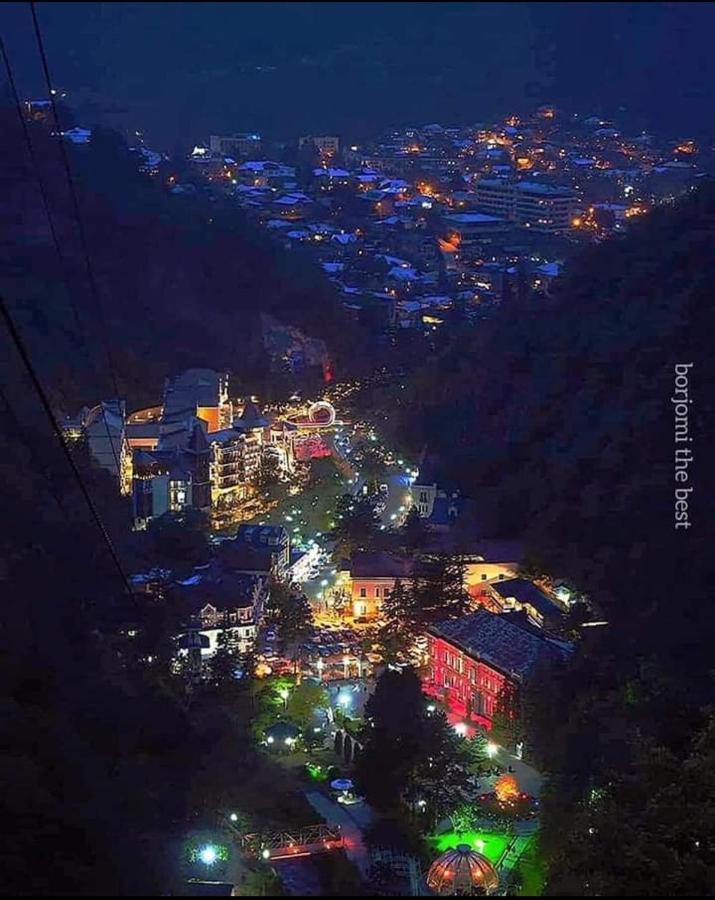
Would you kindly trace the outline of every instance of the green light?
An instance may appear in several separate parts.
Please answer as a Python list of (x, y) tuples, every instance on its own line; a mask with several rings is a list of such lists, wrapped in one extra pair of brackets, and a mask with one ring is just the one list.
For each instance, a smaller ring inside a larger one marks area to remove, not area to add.
[(470, 831), (462, 833), (451, 831), (435, 837), (430, 841), (439, 853), (455, 848), (461, 844), (467, 844), (474, 848), (495, 865), (504, 853), (510, 839), (506, 833), (498, 832), (488, 832)]

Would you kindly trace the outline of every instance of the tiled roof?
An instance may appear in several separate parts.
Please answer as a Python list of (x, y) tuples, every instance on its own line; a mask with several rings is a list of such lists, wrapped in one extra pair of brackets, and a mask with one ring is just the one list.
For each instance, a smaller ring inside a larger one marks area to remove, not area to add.
[(439, 623), (430, 629), (433, 634), (443, 638), (461, 649), (474, 659), (481, 659), (505, 673), (524, 678), (530, 674), (538, 663), (562, 658), (568, 650), (568, 646), (522, 628), (502, 616), (483, 610), (462, 618)]
[(412, 559), (397, 556), (387, 553), (355, 553), (352, 557), (350, 569), (352, 578), (407, 578), (412, 575), (415, 563)]

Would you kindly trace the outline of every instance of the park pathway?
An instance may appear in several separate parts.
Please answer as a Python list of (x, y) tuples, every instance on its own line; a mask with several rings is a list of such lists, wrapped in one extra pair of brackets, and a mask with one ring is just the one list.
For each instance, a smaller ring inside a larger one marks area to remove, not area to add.
[(348, 807), (344, 807), (316, 790), (305, 793), (307, 798), (311, 805), (327, 824), (340, 826), (343, 835), (345, 851), (348, 858), (358, 869), (363, 877), (367, 876), (369, 865), (368, 853), (363, 838), (363, 832), (368, 826), (372, 819), (372, 811), (363, 803)]

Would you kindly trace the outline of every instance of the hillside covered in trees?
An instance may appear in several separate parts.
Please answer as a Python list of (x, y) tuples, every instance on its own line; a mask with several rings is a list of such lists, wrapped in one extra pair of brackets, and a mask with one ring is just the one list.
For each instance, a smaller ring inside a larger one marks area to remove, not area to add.
[[(307, 335), (326, 340), (339, 365), (346, 338), (341, 306), (318, 268), (298, 251), (289, 254), (248, 223), (229, 198), (201, 186), (201, 178), (182, 161), (164, 163), (155, 177), (139, 171), (141, 160), (114, 131), (95, 127), (89, 144), (64, 143), (79, 209), (78, 217), (62, 154), (48, 122), (27, 122), (25, 134), (13, 106), (0, 107), (3, 164), (0, 230), (5, 265), (0, 286), (52, 388), (53, 400), (66, 411), (116, 394), (116, 388), (136, 406), (156, 398), (165, 377), (191, 365), (231, 369), (240, 385), (250, 381), (252, 391), (264, 385), (268, 363), (262, 343), (261, 312), (300, 329)], [(174, 195), (166, 188), (169, 176), (196, 180), (197, 190)], [(62, 113), (65, 127), (72, 121)]]
[[(713, 472), (709, 457), (713, 439), (713, 358), (715, 259), (715, 191), (708, 185), (677, 206), (659, 209), (621, 238), (598, 245), (573, 262), (554, 296), (517, 303), (455, 341), (430, 364), (420, 369), (402, 392), (399, 427), (416, 449), (424, 443), (443, 462), (445, 473), (477, 501), (482, 516), (498, 534), (524, 536), (533, 567), (568, 580), (590, 598), (596, 618), (609, 624), (586, 629), (570, 667), (552, 683), (538, 685), (531, 703), (531, 731), (537, 761), (550, 776), (544, 812), (544, 845), (550, 865), (549, 891), (554, 894), (613, 895), (711, 892), (715, 871), (715, 784), (712, 779), (713, 731), (709, 716), (713, 701), (713, 653), (715, 629), (711, 563)], [(687, 373), (692, 456), (686, 485), (675, 480), (675, 443), (674, 408), (676, 364)], [(689, 528), (675, 528), (675, 489), (687, 486)], [(389, 391), (375, 406), (392, 402)]]

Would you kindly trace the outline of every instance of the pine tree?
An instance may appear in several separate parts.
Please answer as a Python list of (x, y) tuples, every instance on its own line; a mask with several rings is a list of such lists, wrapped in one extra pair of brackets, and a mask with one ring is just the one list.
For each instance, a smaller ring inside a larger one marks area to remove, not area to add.
[(492, 737), (494, 741), (514, 753), (517, 744), (523, 740), (524, 733), (522, 709), (518, 691), (514, 684), (507, 681), (498, 695), (495, 709), (492, 720)]
[(237, 680), (237, 672), (240, 660), (235, 648), (235, 643), (230, 630), (223, 628), (217, 636), (217, 649), (210, 663), (211, 682), (220, 692), (229, 693), (235, 687)]
[(416, 635), (416, 621), (414, 595), (410, 589), (401, 580), (397, 578), (390, 593), (383, 601), (382, 612), (385, 621), (379, 632), (379, 641), (385, 662), (392, 663), (403, 660), (407, 650)]
[(312, 607), (306, 596), (292, 586), (275, 578), (271, 585), (270, 595), (267, 607), (266, 618), (276, 629), (279, 640), (282, 642), (284, 650), (290, 649), (296, 665), (301, 655), (300, 650), (302, 641), (311, 633), (314, 624)]

